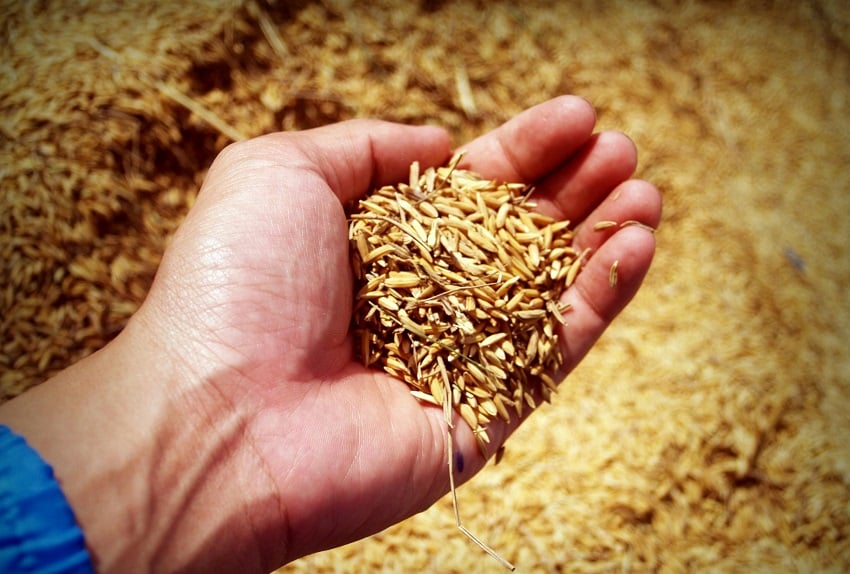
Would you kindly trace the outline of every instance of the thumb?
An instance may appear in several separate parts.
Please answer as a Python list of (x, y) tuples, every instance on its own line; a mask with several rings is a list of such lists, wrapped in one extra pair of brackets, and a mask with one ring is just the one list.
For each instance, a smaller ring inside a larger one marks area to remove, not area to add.
[(232, 145), (222, 153), (211, 168), (208, 178), (220, 171), (233, 171), (233, 164), (248, 161), (252, 166), (265, 168), (267, 173), (279, 173), (279, 169), (313, 173), (327, 183), (344, 205), (372, 188), (406, 180), (411, 162), (418, 161), (425, 167), (444, 163), (450, 156), (451, 151), (449, 134), (443, 129), (433, 126), (412, 126), (376, 120), (357, 119), (299, 132), (277, 132)]

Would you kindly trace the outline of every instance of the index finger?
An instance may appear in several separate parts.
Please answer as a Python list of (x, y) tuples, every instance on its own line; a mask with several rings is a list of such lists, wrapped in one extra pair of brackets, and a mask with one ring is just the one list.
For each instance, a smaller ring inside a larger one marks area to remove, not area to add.
[(549, 173), (579, 150), (590, 139), (596, 120), (595, 112), (588, 100), (575, 96), (560, 96), (528, 109), (494, 130), (459, 148), (465, 155), (458, 167), (477, 172), (488, 178), (514, 182), (532, 183)]

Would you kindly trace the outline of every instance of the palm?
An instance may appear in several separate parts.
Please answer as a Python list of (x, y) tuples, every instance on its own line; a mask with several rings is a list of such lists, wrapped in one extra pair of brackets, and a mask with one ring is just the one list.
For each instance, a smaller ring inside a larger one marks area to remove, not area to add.
[[(300, 140), (277, 136), (251, 141), (240, 155), (225, 154), (212, 169), (204, 189), (163, 264), (152, 297), (201, 353), (190, 358), (192, 369), (210, 371), (215, 394), (248, 419), (245, 444), (254, 463), (252, 480), (266, 481), (286, 515), (288, 543), (304, 554), (367, 535), (426, 507), (447, 491), (442, 412), (418, 405), (401, 382), (363, 367), (354, 360), (348, 335), (352, 292), (344, 202), (366, 191), (370, 185), (402, 181), (411, 160), (434, 164), (448, 159), (445, 138), (399, 138), (398, 127), (371, 127), (371, 138), (325, 137), (338, 145), (329, 154)], [(635, 155), (623, 138), (588, 140), (594, 121), (585, 103), (564, 98), (523, 116), (468, 146), (469, 167), (495, 178), (539, 183), (542, 210), (575, 221), (599, 219), (636, 219), (655, 226), (659, 213), (658, 193), (648, 185), (632, 185), (618, 202), (601, 201), (633, 171)], [(624, 230), (608, 241), (584, 228), (576, 239), (597, 252), (578, 284), (565, 295), (574, 306), (565, 350), (569, 369), (580, 359), (638, 287), (652, 256), (652, 241), (638, 230)], [(464, 480), (483, 465), (469, 429), (459, 424), (456, 435), (458, 448), (468, 462)], [(621, 289), (608, 289), (608, 267), (612, 259), (621, 259)], [(497, 444), (511, 429), (497, 423), (490, 428)]]

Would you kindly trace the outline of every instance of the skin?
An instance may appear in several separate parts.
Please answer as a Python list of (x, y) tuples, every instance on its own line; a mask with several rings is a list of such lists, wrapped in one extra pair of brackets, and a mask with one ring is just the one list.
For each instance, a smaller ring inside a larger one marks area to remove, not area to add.
[[(111, 344), (0, 408), (0, 421), (22, 435), (51, 463), (84, 531), (99, 571), (218, 571), (267, 572), (297, 558), (370, 535), (429, 507), (449, 490), (442, 410), (417, 403), (403, 383), (354, 361), (349, 331), (352, 291), (344, 204), (377, 186), (406, 180), (410, 163), (417, 159), (423, 167), (445, 163), (451, 155), (449, 136), (442, 129), (357, 120), (302, 132), (272, 134), (227, 147), (213, 163), (197, 200), (165, 254), (148, 298)], [(659, 222), (662, 204), (657, 189), (647, 182), (629, 179), (636, 166), (636, 148), (626, 136), (613, 132), (594, 133), (595, 113), (588, 101), (565, 95), (531, 108), (497, 129), (465, 145), (463, 167), (500, 180), (534, 183), (540, 211), (576, 222), (578, 247), (592, 247), (592, 258), (563, 298), (572, 305), (562, 343), (566, 361), (562, 376), (571, 371), (637, 291), (649, 267), (656, 246), (653, 234), (636, 226), (592, 232), (596, 220), (637, 220), (655, 228)], [(468, 480), (485, 464), (469, 428), (456, 417), (455, 446), (466, 462), (457, 482)], [(521, 422), (494, 422), (489, 428), (493, 452)], [(609, 287), (609, 267), (619, 260), (618, 287)]]

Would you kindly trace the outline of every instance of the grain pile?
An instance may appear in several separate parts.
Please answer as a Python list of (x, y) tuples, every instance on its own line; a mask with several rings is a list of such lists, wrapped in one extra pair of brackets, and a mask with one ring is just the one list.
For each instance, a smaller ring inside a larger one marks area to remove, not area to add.
[[(449, 2), (345, 4), (326, 2), (154, 5), (147, 3), (4, 3), (0, 20), (0, 253), (2, 268), (0, 383), (4, 397), (20, 392), (114, 336), (142, 299), (170, 234), (183, 217), (214, 154), (232, 139), (364, 116), (447, 126), (459, 145), (529, 106), (561, 93), (580, 93), (596, 104), (601, 128), (622, 129), (634, 139), (640, 153), (639, 175), (659, 184), (666, 201), (656, 260), (642, 292), (555, 396), (513, 435), (503, 464), (488, 468), (459, 491), (467, 525), (524, 572), (681, 571), (841, 572), (850, 570), (850, 276), (847, 219), (850, 208), (850, 7), (840, 1), (776, 2), (757, 7), (745, 2)], [(448, 536), (452, 502), (445, 498), (435, 507), (367, 540), (296, 562), (284, 572), (502, 571), (462, 537)]]
[(70, 2), (41, 12), (35, 3), (8, 1), (0, 9), (0, 256), (3, 263), (0, 311), (0, 399), (16, 395), (113, 338), (143, 300), (167, 240), (192, 202), (202, 171), (211, 155), (230, 139), (207, 128), (171, 97), (187, 89), (189, 69), (205, 67), (205, 57), (219, 57), (213, 37), (227, 17), (226, 3), (203, 2), (207, 10), (167, 3), (161, 7), (139, 2), (123, 10), (107, 3)]
[(585, 258), (573, 248), (569, 221), (558, 221), (532, 211), (529, 197), (534, 189), (526, 185), (489, 181), (472, 172), (456, 169), (460, 153), (444, 167), (428, 169), (420, 176), (417, 162), (411, 168), (410, 183), (382, 187), (358, 202), (351, 214), (350, 236), (356, 293), (353, 314), (353, 332), (361, 360), (367, 367), (373, 364), (411, 385), (415, 397), (434, 405), (452, 404), (473, 430), (483, 456), (489, 458), (487, 424), (497, 416), (509, 423), (512, 410), (520, 417), (524, 407), (535, 409), (539, 396), (546, 400), (557, 389), (553, 377), (563, 362), (556, 329), (568, 309), (559, 302), (562, 291), (573, 283)]

